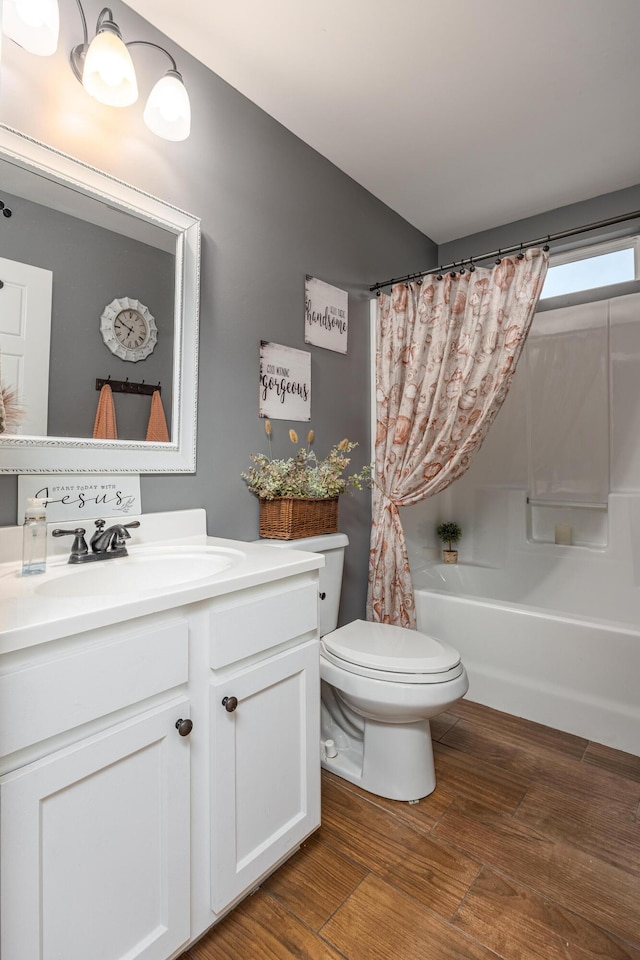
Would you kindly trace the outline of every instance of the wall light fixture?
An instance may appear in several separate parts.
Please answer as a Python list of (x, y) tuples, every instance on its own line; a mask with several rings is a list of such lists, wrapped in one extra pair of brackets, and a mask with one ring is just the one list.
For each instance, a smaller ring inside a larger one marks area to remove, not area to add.
[[(73, 73), (92, 97), (108, 106), (121, 107), (132, 105), (138, 98), (137, 80), (129, 49), (134, 46), (151, 47), (163, 53), (170, 61), (170, 68), (152, 89), (146, 104), (143, 117), (148, 128), (164, 139), (175, 141), (185, 140), (190, 134), (191, 112), (189, 96), (174, 59), (162, 46), (142, 39), (125, 42), (110, 9), (106, 6), (98, 17), (94, 36), (90, 42), (85, 13), (80, 0), (76, 0), (82, 24), (83, 41), (71, 50), (70, 63)], [(29, 52), (42, 56), (52, 55), (57, 49), (59, 29), (59, 15), (58, 0), (4, 0), (3, 27), (5, 34)]]

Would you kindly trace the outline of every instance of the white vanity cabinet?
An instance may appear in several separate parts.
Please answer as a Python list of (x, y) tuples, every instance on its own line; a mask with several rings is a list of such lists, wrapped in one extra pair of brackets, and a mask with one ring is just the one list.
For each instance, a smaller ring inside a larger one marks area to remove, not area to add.
[(101, 945), (108, 944), (107, 957), (131, 960), (163, 960), (189, 939), (189, 795), (189, 749), (173, 728), (176, 717), (188, 712), (186, 701), (157, 709), (54, 754), (4, 778), (0, 784), (0, 803), (2, 826), (2, 958), (83, 960), (100, 955)]
[(17, 746), (3, 761), (3, 769), (11, 768), (0, 777), (0, 952), (3, 960), (83, 960), (101, 955), (112, 960), (165, 960), (190, 937), (190, 751), (189, 736), (181, 736), (175, 723), (190, 716), (187, 692), (188, 629), (186, 620), (149, 618), (134, 629), (131, 625), (77, 637), (27, 658), (3, 658), (0, 680), (3, 754)]
[(211, 767), (211, 910), (219, 915), (291, 851), (320, 824), (319, 689), (319, 657), (317, 633), (317, 580), (313, 578), (255, 596), (249, 601), (230, 600), (212, 609), (210, 656), (212, 671), (209, 690), (212, 762)]
[(227, 908), (298, 845), (320, 822), (320, 675), (317, 630), (318, 583), (315, 577), (251, 596), (251, 600), (229, 599), (211, 611), (210, 665), (212, 669), (209, 690), (211, 737), (211, 909), (216, 915)]
[[(212, 822), (211, 880), (212, 910), (219, 914), (249, 889), (319, 825), (319, 718), (314, 690), (319, 684), (317, 643), (311, 642), (223, 680), (212, 682), (210, 691), (213, 743), (216, 767), (213, 772), (211, 816)], [(238, 706), (230, 713), (225, 706), (236, 701)], [(216, 776), (216, 768), (225, 773)]]
[[(256, 547), (254, 567), (231, 589), (195, 586), (173, 596), (163, 593), (156, 610), (136, 604), (139, 616), (64, 634), (62, 628), (44, 641), (10, 644), (0, 628), (0, 955), (3, 960), (167, 960), (175, 958), (295, 850), (320, 823), (318, 579), (316, 559), (304, 554), (267, 560)], [(282, 565), (272, 577), (269, 563)]]

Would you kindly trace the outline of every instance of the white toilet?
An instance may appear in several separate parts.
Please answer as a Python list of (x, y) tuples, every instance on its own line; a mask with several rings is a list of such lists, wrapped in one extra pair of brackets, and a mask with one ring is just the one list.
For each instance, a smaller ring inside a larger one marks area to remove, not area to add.
[(324, 554), (326, 566), (319, 571), (322, 699), (322, 765), (339, 776), (374, 794), (395, 800), (414, 801), (431, 793), (436, 785), (429, 719), (448, 709), (468, 691), (468, 679), (459, 654), (455, 649), (425, 634), (395, 626), (357, 620), (336, 630), (347, 536), (339, 533), (288, 541), (262, 541), (270, 544)]

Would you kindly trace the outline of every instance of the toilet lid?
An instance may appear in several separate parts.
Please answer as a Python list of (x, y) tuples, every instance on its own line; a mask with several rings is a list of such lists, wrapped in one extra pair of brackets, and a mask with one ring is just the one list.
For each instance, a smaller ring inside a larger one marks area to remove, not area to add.
[(423, 633), (387, 624), (357, 620), (323, 637), (325, 649), (339, 659), (362, 666), (391, 673), (420, 674), (445, 673), (460, 663), (460, 655), (454, 648)]

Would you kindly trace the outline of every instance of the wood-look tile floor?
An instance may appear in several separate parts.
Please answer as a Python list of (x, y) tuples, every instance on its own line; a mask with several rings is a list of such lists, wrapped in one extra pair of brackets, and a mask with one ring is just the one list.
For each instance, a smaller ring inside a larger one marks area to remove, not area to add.
[(466, 701), (432, 721), (437, 780), (435, 793), (413, 806), (377, 798), (329, 774), (323, 773), (322, 826), (295, 855), (186, 954), (181, 960), (340, 960), (592, 960), (640, 960), (640, 758)]

